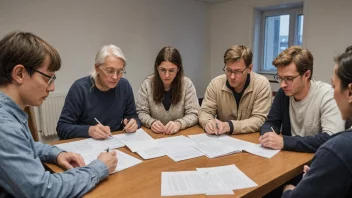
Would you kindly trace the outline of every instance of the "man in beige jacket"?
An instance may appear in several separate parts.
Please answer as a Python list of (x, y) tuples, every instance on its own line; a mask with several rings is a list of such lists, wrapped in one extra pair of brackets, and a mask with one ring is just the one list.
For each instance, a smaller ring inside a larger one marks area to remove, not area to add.
[(215, 134), (217, 135), (225, 133), (234, 134), (255, 132), (259, 131), (266, 119), (269, 112), (272, 101), (272, 91), (268, 79), (261, 75), (252, 72), (253, 65), (252, 60), (253, 55), (250, 49), (243, 45), (235, 45), (226, 51), (224, 55), (224, 61), (225, 65), (223, 69), (225, 73), (213, 79), (208, 86), (199, 113), (199, 122), (208, 134)]

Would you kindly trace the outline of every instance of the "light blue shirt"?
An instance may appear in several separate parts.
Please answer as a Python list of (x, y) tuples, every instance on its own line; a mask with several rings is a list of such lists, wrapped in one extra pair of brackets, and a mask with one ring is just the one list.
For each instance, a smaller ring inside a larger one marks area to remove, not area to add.
[(81, 197), (94, 187), (98, 183), (109, 175), (107, 166), (103, 162), (96, 160), (84, 167), (76, 168), (60, 173), (52, 174), (44, 169), (41, 161), (45, 162), (56, 163), (56, 159), (57, 155), (64, 151), (59, 148), (38, 142), (34, 142), (28, 127), (28, 118), (26, 113), (8, 96), (0, 91), (0, 189), (0, 197), (48, 197), (52, 198), (61, 197)]

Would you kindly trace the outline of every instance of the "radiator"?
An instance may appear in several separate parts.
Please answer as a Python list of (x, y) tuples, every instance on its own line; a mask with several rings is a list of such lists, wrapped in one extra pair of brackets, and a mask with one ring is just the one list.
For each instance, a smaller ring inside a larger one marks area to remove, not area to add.
[(40, 131), (43, 137), (44, 136), (48, 136), (57, 135), (56, 129), (57, 123), (61, 114), (62, 109), (65, 101), (66, 93), (51, 93), (44, 101), (42, 105), (39, 107), (40, 127)]

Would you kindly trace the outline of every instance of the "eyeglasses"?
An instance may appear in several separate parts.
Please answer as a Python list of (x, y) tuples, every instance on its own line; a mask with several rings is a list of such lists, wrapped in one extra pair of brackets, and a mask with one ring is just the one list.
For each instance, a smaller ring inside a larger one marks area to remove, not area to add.
[(289, 85), (293, 83), (293, 80), (299, 76), (300, 76), (300, 74), (294, 77), (280, 77), (277, 73), (274, 77), (275, 80), (281, 84), (283, 80), (284, 81), (285, 81), (286, 84)]
[(28, 69), (36, 72), (48, 78), (50, 80), (46, 83), (49, 85), (51, 85), (56, 79), (56, 75), (52, 76), (46, 74), (40, 71), (33, 68), (25, 67)]
[(158, 71), (162, 73), (164, 76), (168, 71), (170, 75), (176, 74), (175, 73), (179, 70), (175, 69), (172, 69), (168, 70), (164, 68), (158, 67)]
[(232, 75), (233, 72), (235, 75), (236, 76), (241, 76), (248, 67), (244, 68), (246, 69), (240, 70), (232, 70), (229, 68), (225, 66), (224, 65), (223, 71), (228, 75)]
[(126, 74), (126, 70), (124, 69), (125, 68), (116, 70), (114, 69), (101, 67), (104, 73), (108, 76), (115, 76), (113, 75), (117, 74), (117, 76), (124, 76), (122, 75)]

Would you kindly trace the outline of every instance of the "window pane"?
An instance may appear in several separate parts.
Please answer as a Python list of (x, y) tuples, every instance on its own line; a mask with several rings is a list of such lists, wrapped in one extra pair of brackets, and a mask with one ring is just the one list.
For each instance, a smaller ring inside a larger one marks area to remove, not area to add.
[(303, 23), (304, 17), (303, 15), (298, 15), (297, 18), (297, 27), (296, 38), (295, 45), (297, 45), (301, 46), (302, 44), (303, 27)]
[(265, 22), (265, 28), (264, 51), (264, 70), (276, 70), (276, 69), (272, 64), (272, 62), (277, 56), (280, 53), (288, 47), (289, 25), (289, 15), (277, 15), (279, 16), (274, 16), (266, 17)]

